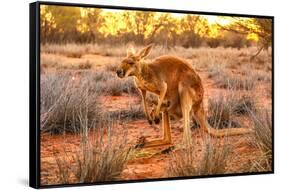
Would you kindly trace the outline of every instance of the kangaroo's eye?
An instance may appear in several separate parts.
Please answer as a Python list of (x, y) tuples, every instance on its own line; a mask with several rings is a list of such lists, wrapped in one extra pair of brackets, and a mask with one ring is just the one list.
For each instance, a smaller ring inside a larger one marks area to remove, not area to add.
[(133, 62), (128, 62), (129, 65), (133, 65), (135, 63)]

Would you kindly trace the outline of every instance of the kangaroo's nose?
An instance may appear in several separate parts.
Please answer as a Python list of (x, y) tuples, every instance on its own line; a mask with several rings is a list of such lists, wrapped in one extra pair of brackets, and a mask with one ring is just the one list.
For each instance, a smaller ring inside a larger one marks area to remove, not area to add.
[(122, 72), (121, 68), (120, 70), (119, 68), (116, 72), (118, 76), (121, 76)]

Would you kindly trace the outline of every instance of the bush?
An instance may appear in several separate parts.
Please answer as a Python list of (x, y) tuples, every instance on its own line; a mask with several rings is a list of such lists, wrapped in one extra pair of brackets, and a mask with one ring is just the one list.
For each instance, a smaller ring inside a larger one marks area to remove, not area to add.
[(228, 31), (224, 33), (224, 37), (225, 36), (222, 40), (222, 45), (226, 48), (230, 47), (240, 49), (246, 45), (246, 40), (244, 35), (233, 33), (235, 32), (228, 32)]
[(261, 153), (257, 160), (254, 161), (250, 166), (250, 171), (257, 172), (272, 171), (272, 147), (272, 120), (271, 115), (272, 114), (267, 111), (261, 111), (257, 113), (256, 113), (249, 111), (254, 128), (254, 137), (251, 142), (251, 144), (255, 146)]
[(208, 78), (213, 78), (217, 79), (215, 78), (222, 74), (224, 67), (222, 66), (224, 65), (216, 64), (214, 65), (208, 69)]
[(234, 119), (234, 115), (233, 106), (225, 97), (221, 97), (217, 99), (209, 99), (208, 110), (209, 114), (208, 115), (208, 121), (211, 126), (215, 128), (220, 128), (218, 129), (233, 127), (240, 127), (240, 123), (239, 123), (235, 120)]
[(109, 79), (116, 77), (111, 73), (107, 72), (104, 70), (97, 70), (95, 71), (91, 74), (94, 81), (97, 82), (106, 82), (107, 80), (111, 80)]
[(123, 91), (123, 86), (121, 82), (121, 81), (115, 79), (111, 79), (107, 81), (106, 82), (105, 86), (106, 90), (106, 94), (114, 96), (121, 96)]
[(118, 71), (117, 70), (118, 65), (113, 63), (108, 63), (106, 66), (106, 71), (114, 72)]
[(196, 48), (200, 47), (204, 39), (201, 37), (199, 36), (201, 35), (192, 32), (188, 32), (187, 34), (186, 32), (186, 39), (183, 45), (181, 45), (185, 48)]
[(202, 143), (201, 151), (196, 154), (195, 147), (191, 147), (191, 149), (186, 149), (176, 152), (178, 153), (173, 153), (173, 164), (170, 164), (168, 170), (169, 175), (173, 177), (186, 176), (198, 176), (209, 175), (224, 174), (228, 172), (227, 163), (230, 159), (231, 151), (232, 147), (224, 141), (222, 142), (217, 141), (213, 143), (210, 139)]
[(144, 119), (146, 118), (142, 107), (141, 105), (131, 105), (129, 109), (127, 110), (113, 111), (108, 113), (110, 118), (114, 119), (123, 120), (131, 120)]
[(248, 115), (249, 111), (255, 112), (256, 110), (256, 106), (253, 97), (245, 96), (241, 96), (233, 93), (227, 96), (221, 96), (215, 99), (209, 99), (208, 109), (209, 113), (208, 121), (210, 125), (216, 128), (240, 127), (241, 127), (240, 123), (236, 120), (235, 121), (235, 117), (243, 115)]
[(80, 121), (79, 114), (83, 113), (83, 114), (87, 116), (89, 122), (99, 120), (101, 113), (99, 105), (97, 99), (100, 93), (100, 89), (97, 88), (96, 84), (91, 79), (91, 75), (87, 74), (80, 74), (76, 75), (72, 72), (68, 72), (64, 73), (56, 74), (41, 75), (41, 130), (44, 132), (58, 133), (69, 132), (76, 132), (80, 130)]
[(207, 40), (207, 45), (211, 48), (216, 48), (220, 46), (221, 42), (221, 40), (217, 38), (211, 38)]
[(220, 74), (222, 75), (217, 75), (217, 77), (215, 79), (216, 82), (218, 87), (221, 88), (229, 89), (234, 90), (251, 90), (253, 89), (255, 85), (255, 81), (253, 79), (245, 77), (237, 76), (236, 76), (232, 74)]
[(106, 89), (106, 93), (109, 95), (116, 96), (120, 96), (123, 94), (121, 93), (134, 94), (138, 94), (138, 92), (132, 79), (131, 78), (125, 79), (121, 79), (123, 80), (116, 78), (118, 77), (115, 77), (111, 79), (106, 81), (105, 85), (104, 83)]
[[(106, 126), (97, 126), (93, 131), (90, 137), (86, 130), (90, 127), (84, 124), (87, 123), (87, 117), (81, 119), (81, 125), (83, 129), (80, 134), (81, 137), (80, 142), (80, 147), (77, 152), (75, 152), (73, 156), (67, 155), (65, 151), (63, 156), (58, 156), (58, 154), (55, 154), (56, 163), (58, 168), (57, 177), (59, 180), (59, 184), (64, 183), (64, 184), (75, 183), (89, 183), (115, 180), (119, 177), (125, 166), (129, 158), (130, 153), (131, 149), (127, 147), (127, 140), (126, 135), (118, 134), (117, 136), (117, 131), (112, 129), (115, 127), (114, 121), (107, 120)], [(100, 123), (95, 123), (98, 125)]]
[(257, 110), (255, 101), (255, 97), (253, 95), (252, 97), (244, 95), (242, 96), (237, 95), (236, 98), (232, 99), (233, 102), (230, 103), (233, 104), (233, 110), (234, 114), (239, 116), (242, 115), (249, 115), (249, 111), (254, 112), (258, 111)]
[(83, 62), (79, 64), (78, 65), (78, 69), (91, 69), (92, 68), (92, 64), (88, 61), (84, 62)]

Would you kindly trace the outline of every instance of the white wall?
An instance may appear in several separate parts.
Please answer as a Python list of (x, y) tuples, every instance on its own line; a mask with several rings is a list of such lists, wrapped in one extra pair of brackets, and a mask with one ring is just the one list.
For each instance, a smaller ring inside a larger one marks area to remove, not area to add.
[[(1, 20), (0, 25), (0, 91), (1, 92), (0, 105), (0, 189), (28, 189), (28, 73), (28, 57), (29, 53), (28, 44), (29, 40), (28, 35), (29, 26), (28, 17), (28, 1), (18, 0), (1, 0), (0, 17)], [(134, 189), (178, 189), (214, 189), (218, 190), (223, 189), (231, 190), (244, 189), (270, 189), (280, 185), (280, 155), (278, 149), (280, 146), (280, 131), (279, 129), (281, 122), (280, 112), (281, 106), (279, 97), (281, 96), (280, 87), (281, 78), (280, 71), (280, 56), (276, 53), (280, 52), (281, 16), (280, 5), (278, 5), (279, 0), (257, 0), (253, 1), (247, 0), (172, 0), (144, 0), (140, 1), (120, 0), (116, 1), (112, 0), (77, 0), (71, 2), (115, 5), (158, 8), (177, 9), (233, 13), (269, 15), (275, 16), (275, 88), (276, 91), (275, 96), (275, 115), (276, 119), (275, 128), (275, 152), (276, 174), (272, 175), (267, 175), (236, 177), (201, 179), (174, 181), (156, 182), (98, 186), (92, 187), (81, 187), (84, 189), (120, 189), (125, 190)]]

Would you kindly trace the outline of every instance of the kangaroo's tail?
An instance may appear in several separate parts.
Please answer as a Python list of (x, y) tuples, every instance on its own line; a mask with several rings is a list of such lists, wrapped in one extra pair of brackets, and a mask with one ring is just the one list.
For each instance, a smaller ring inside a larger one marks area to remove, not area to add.
[(248, 128), (232, 128), (220, 129), (216, 129), (212, 127), (211, 127), (206, 118), (207, 118), (203, 109), (203, 105), (200, 110), (196, 112), (196, 115), (195, 115), (201, 127), (212, 136), (219, 137), (230, 136), (237, 135), (248, 134), (253, 132), (253, 130)]

